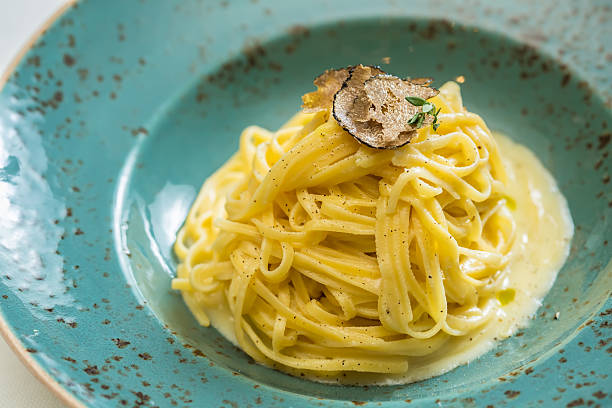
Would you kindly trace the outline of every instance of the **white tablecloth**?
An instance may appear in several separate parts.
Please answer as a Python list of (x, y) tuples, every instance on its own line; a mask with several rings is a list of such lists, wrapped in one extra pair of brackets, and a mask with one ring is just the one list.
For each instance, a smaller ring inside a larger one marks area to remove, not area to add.
[[(4, 71), (25, 42), (30, 38), (55, 10), (65, 3), (65, 0), (0, 0), (0, 73)], [(15, 408), (63, 408), (64, 406), (56, 397), (27, 370), (0, 336), (0, 407)]]

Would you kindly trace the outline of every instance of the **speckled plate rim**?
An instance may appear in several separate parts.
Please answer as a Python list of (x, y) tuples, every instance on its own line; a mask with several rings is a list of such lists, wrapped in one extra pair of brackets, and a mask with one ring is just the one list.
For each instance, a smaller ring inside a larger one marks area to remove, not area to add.
[[(0, 307), (0, 334), (11, 349), (34, 377), (49, 389), (59, 400), (70, 408), (88, 408), (75, 395), (64, 387), (38, 362), (34, 359), (12, 329), (5, 318)], [(52, 25), (72, 8), (80, 0), (64, 0), (64, 4), (60, 6), (34, 31), (11, 59), (6, 69), (0, 73), (0, 92), (2, 91), (9, 78), (16, 70), (25, 56)], [(538, 360), (545, 360), (558, 349), (567, 344), (572, 343), (580, 330), (576, 330), (556, 347), (543, 354)], [(605, 276), (612, 277), (612, 260), (600, 271)], [(608, 298), (603, 300), (600, 307), (589, 318), (596, 316), (605, 306), (612, 295), (612, 289), (608, 293)], [(539, 51), (546, 53), (545, 49)]]
[[(6, 342), (19, 359), (35, 377), (39, 381), (43, 384), (57, 397), (65, 404), (72, 408), (87, 408), (74, 395), (62, 386), (37, 362), (32, 358), (27, 350), (17, 337), (5, 319), (0, 308), (0, 333)], [(78, 0), (65, 0), (65, 2), (42, 23), (19, 50), (10, 62), (7, 68), (0, 76), (0, 90), (1, 92), (11, 74), (15, 71), (19, 64), (27, 53), (41, 36), (45, 34), (46, 30), (75, 4)]]

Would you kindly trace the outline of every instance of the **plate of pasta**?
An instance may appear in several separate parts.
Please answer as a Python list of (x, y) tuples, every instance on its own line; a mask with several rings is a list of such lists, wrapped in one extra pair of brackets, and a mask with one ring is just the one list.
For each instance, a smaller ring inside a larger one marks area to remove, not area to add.
[[(388, 4), (249, 2), (82, 2), (71, 4), (49, 24), (4, 77), (0, 100), (0, 194), (5, 214), (0, 218), (0, 332), (38, 377), (73, 407), (258, 406), (477, 406), (606, 405), (611, 402), (610, 321), (612, 198), (609, 186), (612, 77), (605, 61), (608, 44), (592, 47), (609, 33), (610, 8), (600, 7), (597, 23), (569, 2), (556, 3), (552, 18), (545, 2), (528, 5), (530, 19), (509, 2), (500, 2), (496, 10), (450, 1), (443, 11), (422, 0), (407, 6)], [(584, 23), (584, 34), (566, 42), (554, 34), (563, 18)], [(100, 12), (109, 20), (100, 26)]]

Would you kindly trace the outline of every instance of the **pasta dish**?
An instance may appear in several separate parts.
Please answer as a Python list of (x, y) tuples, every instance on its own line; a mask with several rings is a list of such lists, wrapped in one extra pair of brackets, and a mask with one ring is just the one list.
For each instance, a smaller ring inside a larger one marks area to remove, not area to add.
[(534, 313), (566, 257), (573, 229), (567, 206), (550, 175), (530, 151), (503, 136), (491, 133), (482, 118), (464, 108), (458, 84), (449, 81), (437, 91), (426, 78), (400, 79), (373, 67), (358, 66), (324, 72), (315, 82), (319, 90), (304, 96), (304, 108), (275, 132), (251, 125), (241, 134), (239, 150), (205, 182), (176, 239), (175, 250), (179, 263), (172, 288), (180, 290), (187, 305), (201, 325), (212, 325), (255, 360), (291, 374), (321, 381), (382, 384), (415, 381), (442, 373), (489, 350), (496, 340), (510, 335)]

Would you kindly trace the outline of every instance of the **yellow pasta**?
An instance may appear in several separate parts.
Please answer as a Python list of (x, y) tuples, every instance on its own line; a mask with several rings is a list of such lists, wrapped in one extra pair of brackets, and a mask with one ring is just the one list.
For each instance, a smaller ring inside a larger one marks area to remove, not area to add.
[(412, 359), (424, 361), (443, 348), (470, 337), (493, 318), (500, 305), (496, 298), (518, 230), (510, 206), (515, 204), (495, 138), (479, 116), (464, 109), (458, 84), (447, 82), (430, 102), (441, 108), (437, 132), (430, 126), (421, 128), (408, 145), (392, 150), (378, 150), (362, 145), (340, 127), (327, 110), (313, 114), (299, 113), (275, 133), (251, 125), (242, 133), (239, 151), (205, 182), (178, 235), (174, 249), (180, 262), (171, 287), (181, 291), (186, 303), (201, 325), (208, 326), (211, 321), (255, 360), (295, 374), (302, 373), (325, 379), (349, 371), (400, 376), (410, 370)]

